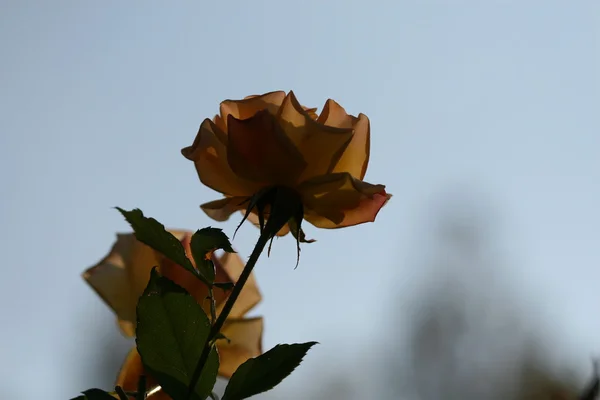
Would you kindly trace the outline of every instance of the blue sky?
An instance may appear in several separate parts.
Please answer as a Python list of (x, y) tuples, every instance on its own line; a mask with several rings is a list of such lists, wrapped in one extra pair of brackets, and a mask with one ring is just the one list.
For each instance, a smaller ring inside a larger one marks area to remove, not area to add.
[[(372, 139), (368, 182), (386, 184), (394, 199), (381, 211), (376, 223), (338, 231), (306, 230), (319, 242), (304, 247), (299, 268), (295, 270), (294, 243), (289, 237), (276, 242), (272, 256), (261, 261), (256, 271), (265, 299), (256, 312), (266, 316), (265, 347), (281, 342), (317, 340), (321, 342), (286, 386), (298, 385), (323, 363), (351, 362), (374, 332), (387, 331), (392, 293), (417, 292), (428, 271), (415, 269), (410, 257), (427, 246), (427, 230), (448, 193), (474, 192), (490, 207), (499, 243), (510, 261), (502, 269), (524, 307), (560, 339), (569, 364), (581, 363), (600, 351), (600, 281), (600, 4), (596, 1), (430, 1), (365, 2), (336, 0), (328, 2), (158, 2), (4, 1), (0, 24), (0, 49), (3, 55), (0, 83), (0, 179), (3, 195), (0, 200), (1, 248), (5, 264), (0, 285), (3, 327), (0, 331), (3, 393), (22, 398), (65, 398), (99, 382), (85, 370), (101, 352), (99, 335), (112, 333), (113, 316), (81, 279), (79, 274), (109, 251), (115, 233), (129, 228), (112, 206), (137, 207), (170, 227), (194, 229), (214, 223), (201, 213), (198, 204), (220, 197), (199, 183), (192, 163), (180, 156), (180, 149), (191, 144), (201, 120), (216, 114), (220, 100), (276, 90), (293, 90), (304, 105), (321, 107), (327, 98), (334, 98), (353, 114), (364, 113), (371, 118)], [(247, 256), (258, 233), (252, 226), (244, 226), (233, 245)], [(220, 226), (232, 235), (236, 219)]]

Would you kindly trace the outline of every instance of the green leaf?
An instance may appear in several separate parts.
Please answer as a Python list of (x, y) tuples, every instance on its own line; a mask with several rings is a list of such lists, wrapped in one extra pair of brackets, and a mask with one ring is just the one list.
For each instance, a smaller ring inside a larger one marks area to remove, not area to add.
[(291, 373), (301, 362), (307, 351), (318, 342), (310, 342), (299, 344), (283, 344), (275, 346), (274, 348), (255, 358), (251, 358), (240, 366), (232, 376), (223, 396), (223, 400), (241, 400), (272, 389)]
[[(145, 217), (140, 209), (134, 209), (130, 211), (126, 211), (118, 207), (115, 208), (122, 214), (133, 229), (137, 240), (147, 245), (192, 273), (198, 277), (198, 272), (194, 267), (186, 255), (184, 247), (178, 239), (164, 228), (164, 226), (154, 218)], [(206, 284), (206, 280), (200, 277)]]
[(100, 389), (94, 388), (81, 392), (84, 394), (70, 400), (114, 400), (116, 399), (107, 392)]
[[(138, 317), (136, 335), (137, 347), (144, 365), (152, 376), (156, 378), (165, 392), (175, 399), (184, 399), (193, 373), (202, 351), (210, 329), (209, 319), (193, 297), (182, 288), (168, 279), (159, 275), (154, 267), (148, 285), (138, 304), (137, 311)], [(219, 365), (218, 353), (213, 346), (191, 399), (204, 400), (210, 395), (216, 381)]]
[(227, 252), (234, 253), (234, 251), (226, 234), (224, 234), (222, 230), (217, 228), (208, 227), (197, 231), (192, 236), (190, 245), (192, 254), (199, 272), (205, 277), (209, 284), (213, 284), (215, 277), (215, 268), (211, 258), (206, 256), (212, 254), (214, 250), (222, 249)]

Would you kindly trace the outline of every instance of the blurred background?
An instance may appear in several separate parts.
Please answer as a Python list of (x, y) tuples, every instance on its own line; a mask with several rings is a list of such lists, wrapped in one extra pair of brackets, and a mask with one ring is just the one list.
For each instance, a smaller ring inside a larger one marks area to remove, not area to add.
[[(200, 211), (199, 204), (221, 196), (200, 184), (192, 163), (180, 156), (180, 149), (191, 144), (202, 120), (217, 113), (219, 101), (277, 90), (293, 90), (305, 106), (321, 106), (332, 97), (352, 114), (365, 113), (371, 119), (371, 159), (366, 181), (385, 184), (394, 196), (374, 223), (332, 232), (306, 227), (307, 236), (319, 241), (303, 247), (299, 268), (295, 269), (295, 243), (289, 236), (275, 242), (270, 258), (263, 258), (255, 271), (265, 300), (252, 313), (266, 316), (265, 349), (280, 343), (318, 341), (299, 368), (275, 390), (257, 399), (569, 399), (591, 379), (593, 358), (600, 355), (600, 73), (600, 2), (593, 0), (572, 2), (548, 0), (315, 1), (294, 2), (20, 1), (3, 0), (0, 16), (0, 184), (0, 248), (4, 261), (0, 290), (0, 388), (3, 399), (67, 399), (90, 387), (110, 388), (131, 342), (120, 336), (112, 313), (81, 278), (81, 272), (107, 254), (117, 233), (130, 229), (113, 207), (139, 208), (171, 228), (194, 229), (215, 224)], [(247, 257), (259, 232), (247, 223), (238, 233), (233, 245)], [(221, 226), (231, 236), (238, 221), (237, 217)]]

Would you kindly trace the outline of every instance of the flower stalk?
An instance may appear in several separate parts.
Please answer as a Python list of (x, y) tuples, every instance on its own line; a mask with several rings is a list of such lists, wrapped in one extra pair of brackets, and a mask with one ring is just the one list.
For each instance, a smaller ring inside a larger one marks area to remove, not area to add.
[(190, 400), (194, 389), (197, 384), (207, 360), (214, 341), (217, 337), (232, 309), (261, 254), (268, 242), (271, 236), (264, 229), (257, 242), (245, 267), (233, 288), (231, 293), (218, 317), (212, 326), (208, 336), (204, 344), (202, 352), (190, 381), (186, 398)]
[[(214, 323), (204, 344), (202, 352), (190, 381), (186, 398), (190, 400), (194, 389), (200, 377), (211, 350), (212, 345), (217, 338), (244, 286), (251, 274), (261, 254), (270, 240), (276, 236), (278, 231), (292, 219), (297, 220), (297, 235), (300, 230), (302, 215), (302, 203), (300, 198), (294, 191), (284, 187), (275, 186), (258, 194), (250, 202), (243, 221), (254, 208), (257, 212), (260, 220), (260, 236), (245, 266), (223, 308)], [(267, 205), (271, 211), (265, 224), (263, 224), (264, 218), (264, 211)]]

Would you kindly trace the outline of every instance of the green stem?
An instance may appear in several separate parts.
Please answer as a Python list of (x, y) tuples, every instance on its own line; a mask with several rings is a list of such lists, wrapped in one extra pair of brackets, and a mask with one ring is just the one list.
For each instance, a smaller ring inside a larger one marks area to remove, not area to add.
[(140, 375), (138, 382), (137, 389), (136, 400), (146, 400), (146, 393), (147, 379), (145, 375)]
[(209, 287), (210, 307), (211, 320), (211, 324), (214, 324), (216, 319), (216, 302), (215, 300), (213, 287)]
[(186, 399), (190, 400), (211, 350), (213, 340), (216, 338), (224, 324), (252, 271), (262, 252), (270, 239), (270, 235), (264, 230), (263, 230), (242, 273), (239, 277), (233, 289), (216, 321), (212, 326), (203, 348), (202, 352), (190, 381), (187, 394)]
[(116, 386), (115, 389), (115, 391), (119, 397), (120, 400), (128, 400), (128, 396), (127, 395), (124, 391), (120, 386)]

